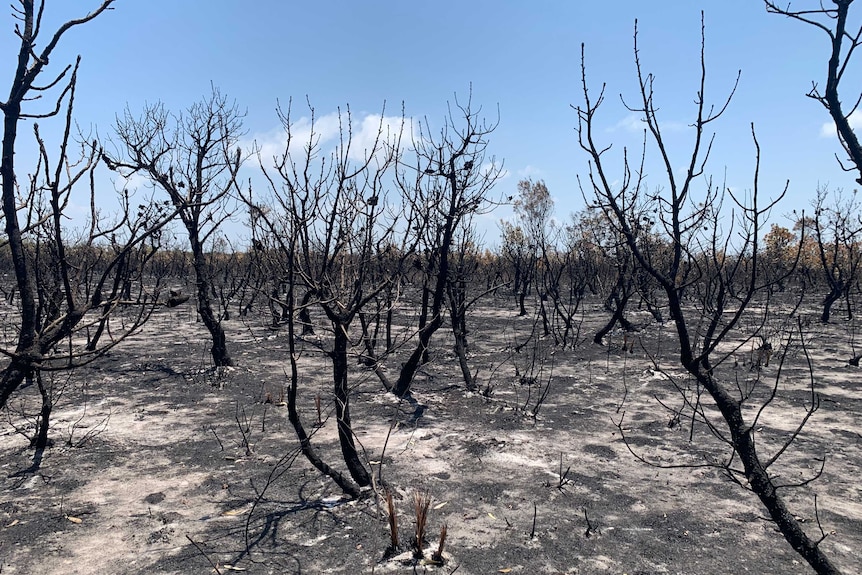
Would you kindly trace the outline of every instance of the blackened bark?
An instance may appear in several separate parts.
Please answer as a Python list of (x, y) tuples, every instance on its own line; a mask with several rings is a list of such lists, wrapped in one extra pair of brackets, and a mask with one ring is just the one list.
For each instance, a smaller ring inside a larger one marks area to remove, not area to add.
[[(392, 384), (386, 375), (381, 364), (380, 357), (377, 351), (377, 337), (381, 321), (380, 310), (378, 309), (374, 317), (375, 326), (372, 328), (366, 314), (360, 312), (359, 317), (362, 328), (365, 351), (360, 356), (359, 360), (362, 365), (371, 369), (379, 379), (386, 391), (392, 391)], [(389, 310), (386, 315), (387, 327), (387, 345), (385, 353), (391, 350), (391, 326), (392, 316), (391, 307), (387, 306)]]
[(300, 443), (300, 447), (303, 454), (310, 463), (323, 474), (331, 478), (342, 490), (346, 494), (355, 499), (361, 496), (361, 490), (348, 478), (327, 464), (318, 454), (311, 443), (311, 439), (302, 423), (297, 407), (297, 392), (299, 376), (296, 362), (295, 337), (292, 307), (293, 303), (293, 288), (291, 287), (288, 293), (288, 306), (290, 310), (288, 317), (288, 345), (290, 369), (290, 378), (287, 396), (288, 418)]
[(9, 364), (2, 372), (0, 376), (0, 408), (5, 407), (9, 398), (16, 389), (22, 384), (26, 377), (32, 370), (32, 365), (38, 363), (39, 358), (28, 354), (21, 354), (19, 351), (18, 355), (14, 356)]
[(467, 390), (475, 390), (477, 386), (474, 380), (473, 375), (470, 370), (470, 367), (467, 356), (467, 345), (466, 338), (460, 329), (454, 332), (454, 338), (455, 342), (454, 346), (454, 350), (458, 358), (459, 364), (465, 384)]
[[(21, 113), (19, 101), (10, 101), (4, 108), (4, 134), (2, 146), (2, 162), (0, 162), (0, 177), (2, 177), (2, 199), (5, 230), (16, 277), (21, 307), (18, 340), (15, 356), (3, 372), (0, 382), (0, 408), (5, 407), (7, 400), (20, 385), (31, 368), (26, 357), (36, 343), (37, 323), (37, 314), (33, 283), (18, 221), (16, 199), (14, 159), (15, 143), (17, 135), (17, 123)], [(22, 75), (30, 54), (22, 41), (18, 75)], [(16, 84), (21, 79), (16, 76)]]
[(831, 316), (831, 309), (835, 302), (841, 298), (842, 293), (841, 289), (832, 284), (830, 292), (823, 300), (823, 310), (821, 316), (821, 322), (825, 323), (829, 323)]
[(594, 335), (594, 344), (603, 345), (603, 339), (614, 327), (618, 322), (625, 331), (632, 331), (634, 326), (624, 317), (625, 308), (630, 298), (630, 295), (622, 295), (614, 294), (610, 300), (614, 302), (614, 310), (612, 316), (607, 324)]
[(448, 286), (449, 305), (451, 325), (454, 339), (454, 350), (458, 359), (466, 389), (473, 390), (477, 387), (471, 372), (467, 356), (468, 348), (466, 321), (466, 313), (467, 307), (466, 296), (467, 282), (463, 280), (455, 282), (450, 282)]
[(193, 267), (196, 278), (197, 300), (197, 309), (199, 316), (210, 334), (212, 342), (211, 349), (211, 355), (215, 366), (233, 366), (233, 361), (229, 354), (227, 347), (226, 336), (220, 320), (213, 311), (210, 295), (211, 283), (209, 279), (207, 263), (203, 251), (203, 247), (197, 236), (198, 228), (196, 224), (194, 226), (188, 225), (193, 262)]
[[(436, 254), (436, 261), (429, 265), (429, 273), (434, 273), (434, 285), (432, 290), (425, 289), (423, 295), (423, 314), (430, 319), (424, 326), (420, 323), (417, 346), (402, 367), (397, 381), (392, 390), (397, 397), (404, 397), (408, 394), (416, 373), (423, 362), (427, 361), (428, 348), (432, 336), (443, 324), (442, 310), (446, 295), (446, 287), (449, 280), (450, 261), (449, 257), (457, 223), (462, 214), (458, 212), (464, 208), (459, 203), (462, 192), (459, 187), (453, 159), (450, 163), (450, 171), (447, 177), (449, 185), (450, 195), (448, 210)], [(426, 305), (430, 297), (430, 308)]]
[(840, 575), (839, 571), (819, 548), (819, 542), (812, 540), (805, 532), (800, 523), (787, 507), (783, 498), (778, 494), (776, 486), (758, 455), (752, 428), (744, 422), (741, 403), (733, 399), (727, 391), (710, 377), (701, 365), (689, 363), (686, 367), (709, 392), (719, 408), (730, 430), (734, 448), (739, 456), (752, 491), (756, 494), (787, 541), (814, 569), (819, 575)]
[(371, 477), (360, 459), (355, 444), (350, 415), (350, 402), (348, 380), (348, 348), (347, 325), (332, 323), (335, 330), (333, 350), (331, 354), (333, 366), (334, 391), (339, 440), (343, 458), (352, 478), (361, 488), (371, 484)]
[[(849, 121), (849, 114), (845, 113), (841, 103), (838, 89), (844, 66), (842, 54), (842, 45), (846, 35), (846, 26), (849, 9), (853, 0), (832, 0), (836, 6), (835, 23), (835, 32), (831, 34), (832, 44), (832, 51), (828, 65), (827, 83), (824, 98), (819, 98), (830, 113), (845, 149), (859, 172), (862, 176), (862, 147)], [(862, 177), (858, 177), (856, 181), (862, 185)]]
[(53, 400), (51, 396), (50, 390), (45, 387), (41, 374), (37, 373), (35, 376), (42, 401), (38, 422), (37, 434), (32, 440), (31, 444), (35, 449), (38, 455), (48, 447), (48, 434), (50, 426), (50, 418), (53, 408)]
[(528, 292), (529, 284), (525, 283), (523, 288), (518, 294), (519, 316), (526, 316), (528, 313), (525, 304), (526, 297)]
[(398, 379), (393, 387), (392, 392), (399, 397), (404, 397), (409, 393), (410, 387), (417, 371), (422, 364), (423, 357), (427, 352), (431, 337), (443, 323), (442, 316), (438, 314), (420, 330), (417, 336), (418, 341), (417, 345), (402, 367)]
[[(116, 267), (116, 272), (110, 298), (104, 303), (102, 309), (103, 315), (92, 337), (85, 348), (89, 351), (96, 351), (98, 343), (109, 321), (109, 311), (113, 301), (117, 296), (124, 278), (127, 274), (127, 264), (128, 252), (122, 252), (117, 260)], [(98, 305), (102, 296), (94, 295), (92, 302), (94, 307)]]
[(309, 309), (309, 305), (314, 295), (313, 291), (307, 290), (303, 296), (298, 317), (303, 329), (301, 332), (302, 336), (314, 336), (314, 330)]

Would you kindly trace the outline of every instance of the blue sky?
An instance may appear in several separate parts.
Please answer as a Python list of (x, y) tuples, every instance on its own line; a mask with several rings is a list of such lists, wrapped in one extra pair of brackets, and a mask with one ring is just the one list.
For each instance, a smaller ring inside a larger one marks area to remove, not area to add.
[[(356, 120), (380, 112), (385, 101), (388, 113), (399, 113), (403, 101), (408, 117), (426, 117), (438, 127), (453, 96), (466, 96), (472, 84), (473, 100), (493, 119), (499, 106), (500, 125), (490, 138), (489, 152), (505, 162), (507, 174), (495, 190), (502, 196), (512, 195), (520, 178), (544, 179), (555, 200), (557, 219), (584, 207), (575, 176), (586, 173), (585, 157), (577, 147), (575, 105), (580, 104), (580, 44), (585, 42), (589, 82), (595, 91), (606, 81), (608, 96), (599, 120), (600, 136), (617, 148), (638, 143), (640, 126), (621, 105), (618, 95), (636, 96), (631, 32), (638, 18), (643, 68), (656, 75), (656, 95), (678, 163), (683, 164), (697, 83), (701, 9), (706, 15), (708, 99), (720, 105), (741, 68), (741, 84), (726, 116), (714, 126), (718, 134), (710, 171), (735, 190), (751, 189), (754, 159), (749, 125), (754, 121), (762, 150), (762, 192), (775, 194), (789, 178), (791, 190), (775, 216), (808, 206), (818, 185), (851, 189), (856, 176), (841, 171), (833, 155), (841, 151), (822, 106), (805, 96), (813, 80), (822, 83), (829, 51), (825, 36), (809, 27), (768, 13), (757, 0), (583, 2), (579, 1), (495, 1), (323, 0), (315, 2), (286, 2), (282, 0), (117, 0), (115, 9), (68, 33), (48, 68), (55, 71), (81, 53), (76, 121), (107, 136), (116, 115), (127, 106), (135, 113), (146, 103), (161, 101), (171, 110), (182, 110), (209, 92), (211, 82), (248, 112), (244, 123), (249, 137), (270, 142), (279, 124), (275, 111), (276, 100), (304, 103), (306, 95), (321, 116), (349, 104)], [(11, 80), (16, 49), (12, 17), (7, 13), (0, 34), (0, 83)], [(69, 2), (47, 1), (45, 31), (97, 4), (97, 0)], [(857, 68), (847, 77), (843, 100), (852, 104), (861, 84)], [(504, 208), (482, 221), (489, 243), (496, 241), (496, 221), (511, 212)]]

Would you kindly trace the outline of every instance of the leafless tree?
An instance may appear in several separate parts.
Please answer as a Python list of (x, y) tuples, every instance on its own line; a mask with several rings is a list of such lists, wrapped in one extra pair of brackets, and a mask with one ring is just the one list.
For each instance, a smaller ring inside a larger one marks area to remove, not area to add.
[[(635, 61), (639, 86), (636, 104), (627, 104), (628, 109), (639, 114), (645, 125), (645, 139), (662, 167), (662, 185), (649, 192), (642, 161), (632, 166), (627, 151), (623, 153), (619, 186), (610, 172), (610, 147), (598, 142), (597, 115), (604, 100), (604, 87), (597, 97), (589, 90), (582, 46), (582, 75), (583, 103), (577, 107), (579, 143), (591, 162), (588, 179), (582, 182), (582, 189), (607, 216), (607, 221), (622, 235), (634, 260), (660, 284), (678, 340), (680, 362), (699, 388), (707, 393), (720, 414), (722, 423), (713, 419), (701, 403), (699, 392), (693, 396), (678, 387), (692, 412), (729, 451), (723, 462), (705, 462), (756, 494), (787, 541), (820, 574), (839, 572), (819, 546), (825, 536), (821, 527), (820, 538), (813, 538), (789, 509), (782, 491), (795, 485), (780, 482), (772, 467), (793, 443), (819, 404), (812, 387), (811, 402), (794, 433), (783, 439), (781, 447), (771, 455), (762, 455), (755, 440), (754, 430), (759, 418), (777, 393), (777, 383), (760, 405), (751, 406), (752, 392), (737, 385), (733, 379), (724, 380), (720, 367), (730, 356), (718, 346), (731, 340), (752, 300), (768, 291), (757, 274), (762, 222), (777, 200), (761, 204), (758, 175), (760, 154), (752, 125), (752, 132), (756, 153), (756, 168), (749, 200), (744, 202), (704, 175), (714, 136), (708, 134), (712, 124), (725, 112), (735, 91), (735, 85), (725, 101), (714, 107), (706, 103), (705, 33), (702, 24), (701, 65), (690, 151), (681, 170), (673, 160), (657, 117), (653, 76), (642, 71), (635, 24)], [(653, 213), (659, 228), (673, 248), (669, 258), (653, 258), (640, 224), (643, 213)], [(721, 200), (727, 197), (734, 203), (730, 219), (721, 218)]]
[(242, 134), (242, 113), (214, 86), (210, 95), (189, 107), (185, 114), (173, 116), (159, 103), (145, 108), (140, 117), (134, 117), (128, 109), (116, 125), (116, 133), (123, 150), (114, 157), (104, 156), (105, 164), (126, 176), (140, 173), (166, 194), (176, 210), (188, 236), (196, 287), (197, 312), (212, 338), (211, 355), (215, 366), (233, 365), (222, 324), (223, 310), (216, 312), (213, 303), (214, 282), (210, 262), (213, 241), (222, 223), (234, 214), (229, 205), (232, 197), (228, 194), (234, 186), (243, 158), (237, 143)]
[[(552, 231), (552, 220), (554, 203), (546, 184), (541, 180), (535, 181), (527, 179), (518, 182), (518, 194), (514, 203), (514, 209), (518, 221), (523, 228), (531, 254), (530, 260), (535, 268), (529, 275), (536, 277), (534, 284), (538, 298), (539, 314), (542, 320), (543, 332), (545, 336), (551, 335), (551, 315), (547, 307), (549, 286), (549, 265), (554, 247), (550, 238)], [(523, 307), (523, 298), (519, 304)]]
[[(36, 84), (61, 38), (68, 30), (94, 19), (110, 7), (112, 1), (106, 0), (85, 17), (65, 22), (50, 37), (41, 52), (36, 50), (45, 4), (21, 0), (13, 9), (20, 49), (8, 100), (0, 104), (5, 117), (1, 167), (5, 236), (2, 241), (13, 264), (18, 295), (18, 329), (16, 346), (1, 350), (8, 361), (0, 373), (0, 407), (5, 407), (10, 397), (26, 379), (36, 383), (42, 397), (40, 421), (34, 441), (37, 452), (35, 463), (37, 467), (47, 440), (48, 423), (54, 400), (50, 386), (43, 385), (42, 371), (72, 370), (100, 356), (142, 325), (156, 306), (158, 286), (144, 285), (141, 274), (136, 276), (138, 289), (130, 301), (116, 289), (121, 277), (129, 279), (124, 262), (134, 259), (146, 263), (159, 246), (161, 229), (174, 215), (168, 207), (148, 201), (134, 210), (131, 193), (120, 192), (118, 216), (112, 219), (97, 207), (95, 177), (100, 148), (96, 142), (82, 142), (76, 158), (72, 134), (74, 101), (80, 58), (43, 85)], [(63, 119), (57, 134), (56, 152), (37, 124), (32, 125), (38, 153), (27, 178), (20, 177), (15, 155), (19, 122), (23, 119), (46, 119), (60, 115)], [(113, 333), (108, 342), (95, 342), (87, 335), (111, 314), (122, 308), (134, 310), (121, 333)], [(89, 184), (90, 217), (76, 229), (65, 221), (72, 192)], [(36, 100), (53, 87), (60, 91), (53, 106), (42, 112), (22, 109), (26, 103)]]
[[(310, 131), (307, 140), (299, 142), (290, 107), (279, 111), (287, 139), (284, 153), (275, 159), (275, 175), (266, 174), (272, 191), (266, 210), (259, 210), (259, 201), (246, 195), (245, 199), (255, 212), (255, 220), (279, 254), (280, 274), (286, 281), (286, 292), (279, 302), (286, 308), (291, 350), (291, 375), (287, 401), (290, 419), (306, 456), (313, 465), (331, 478), (350, 496), (359, 496), (361, 489), (370, 486), (372, 477), (360, 454), (351, 417), (351, 391), (349, 359), (355, 347), (362, 349), (352, 324), (368, 304), (397, 281), (407, 260), (414, 252), (422, 229), (417, 207), (387, 192), (401, 147), (403, 123), (393, 133), (388, 132), (382, 116), (375, 141), (364, 151), (353, 137), (351, 111), (339, 112), (339, 139), (332, 150), (324, 148), (312, 107)], [(320, 344), (332, 365), (333, 397), (342, 457), (349, 473), (349, 478), (326, 463), (314, 448), (297, 408), (298, 376), (295, 325), (301, 312), (310, 307), (320, 310), (328, 323)], [(302, 305), (298, 292), (299, 288), (304, 292)], [(380, 267), (382, 260), (389, 260), (389, 265)]]
[(828, 195), (826, 189), (819, 189), (814, 204), (814, 217), (803, 219), (803, 224), (814, 228), (810, 231), (812, 238), (816, 241), (818, 260), (829, 291), (823, 299), (822, 322), (829, 323), (832, 307), (841, 297), (845, 300), (848, 319), (852, 319), (854, 313), (851, 294), (859, 278), (862, 261), (862, 213), (855, 192), (848, 196), (839, 192), (835, 194), (831, 203), (827, 201)]
[(447, 304), (455, 351), (467, 390), (477, 389), (476, 374), (471, 368), (469, 360), (469, 342), (468, 315), (471, 308), (489, 294), (495, 292), (502, 284), (493, 281), (482, 289), (476, 289), (475, 285), (483, 270), (480, 268), (488, 263), (483, 260), (478, 241), (478, 235), (472, 223), (472, 215), (468, 215), (464, 221), (465, 225), (459, 229), (456, 239), (456, 246), (447, 284)]
[(627, 248), (624, 239), (620, 234), (604, 233), (605, 240), (596, 243), (603, 248), (607, 264), (606, 269), (612, 270), (616, 279), (609, 285), (610, 290), (603, 294), (605, 310), (611, 314), (608, 322), (593, 335), (593, 342), (598, 345), (604, 345), (604, 339), (618, 324), (626, 332), (635, 331), (635, 326), (626, 318), (626, 313), (629, 302), (636, 292), (637, 263)]
[(472, 109), (472, 93), (465, 102), (454, 101), (457, 114), (451, 110), (438, 134), (434, 136), (427, 122), (422, 123), (413, 144), (416, 159), (412, 163), (401, 162), (397, 171), (397, 185), (403, 197), (410, 202), (411, 208), (424, 216), (420, 248), (423, 257), (419, 265), (424, 273), (421, 308), (415, 347), (403, 365), (391, 391), (401, 398), (408, 394), (417, 371), (426, 360), (432, 335), (443, 325), (447, 292), (450, 281), (452, 251), (456, 245), (458, 231), (471, 221), (468, 216), (483, 212), (491, 207), (490, 192), (502, 173), (502, 165), (486, 155), (488, 139), (499, 121), (490, 123), (480, 117), (481, 109)]
[(501, 256), (511, 277), (512, 292), (517, 299), (517, 303), (520, 316), (526, 316), (528, 312), (526, 305), (527, 296), (532, 292), (536, 267), (536, 253), (534, 247), (530, 243), (527, 235), (522, 227), (511, 222), (503, 221), (499, 224), (501, 228)]
[[(2, 179), (3, 218), (7, 244), (14, 269), (20, 306), (20, 327), (17, 344), (0, 378), (0, 407), (5, 406), (9, 397), (32, 371), (38, 367), (53, 347), (69, 335), (93, 303), (79, 301), (72, 287), (72, 278), (64, 278), (66, 313), (46, 325), (40, 321), (40, 303), (37, 298), (37, 292), (35, 264), (27, 250), (24, 235), (47, 221), (27, 220), (23, 227), (19, 221), (20, 200), (30, 198), (20, 198), (15, 155), (19, 124), (22, 119), (40, 119), (58, 115), (66, 95), (71, 99), (74, 88), (76, 66), (70, 65), (43, 84), (35, 84), (45, 69), (54, 50), (66, 32), (75, 27), (91, 21), (109, 8), (114, 0), (105, 0), (86, 16), (63, 23), (47, 40), (40, 52), (36, 47), (42, 35), (41, 18), (45, 7), (43, 2), (39, 2), (37, 7), (32, 0), (21, 0), (13, 5), (13, 16), (18, 21), (15, 30), (20, 42), (16, 65), (7, 100), (0, 103), (4, 118), (1, 173)], [(69, 190), (54, 178), (52, 192), (52, 219), (56, 224), (55, 234), (62, 234), (59, 224), (65, 204), (62, 200)], [(26, 111), (24, 104), (42, 96), (49, 88), (63, 86), (55, 105), (43, 111)], [(51, 178), (61, 174), (64, 157), (59, 159), (54, 173), (50, 173)], [(67, 122), (63, 153), (68, 140), (69, 122)], [(68, 273), (71, 267), (67, 266), (60, 273)]]
[(806, 9), (794, 9), (789, 1), (784, 8), (769, 0), (763, 0), (768, 12), (786, 16), (814, 27), (824, 32), (828, 36), (831, 47), (830, 55), (827, 65), (825, 90), (815, 81), (807, 95), (822, 104), (833, 120), (841, 143), (853, 166), (846, 166), (838, 159), (845, 171), (857, 170), (861, 176), (856, 181), (862, 185), (862, 147), (851, 125), (850, 117), (858, 110), (862, 95), (855, 96), (855, 102), (849, 109), (842, 103), (839, 91), (841, 83), (850, 66), (854, 52), (862, 43), (862, 23), (848, 30), (853, 0), (827, 0), (809, 3), (814, 7)]
[(554, 314), (554, 341), (564, 347), (576, 347), (580, 334), (580, 327), (576, 319), (591, 283), (594, 283), (599, 271), (597, 260), (599, 250), (591, 240), (591, 234), (585, 226), (583, 214), (572, 214), (570, 223), (563, 226), (560, 236), (560, 247), (551, 254), (544, 275), (544, 290), (553, 306)]

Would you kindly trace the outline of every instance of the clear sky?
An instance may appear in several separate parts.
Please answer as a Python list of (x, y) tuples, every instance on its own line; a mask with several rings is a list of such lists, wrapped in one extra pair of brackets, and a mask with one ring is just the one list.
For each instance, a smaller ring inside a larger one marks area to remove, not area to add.
[[(741, 69), (741, 83), (726, 116), (714, 126), (717, 138), (710, 171), (735, 190), (751, 189), (754, 159), (749, 125), (754, 121), (762, 150), (762, 190), (774, 194), (790, 179), (790, 191), (777, 216), (808, 206), (818, 185), (848, 189), (855, 186), (855, 174), (842, 172), (833, 156), (841, 151), (825, 110), (805, 95), (814, 80), (822, 85), (829, 48), (824, 33), (767, 12), (759, 0), (554, 1), (472, 0), (319, 0), (311, 3), (271, 0), (118, 0), (113, 10), (68, 33), (48, 68), (56, 71), (81, 53), (76, 121), (108, 137), (115, 117), (127, 106), (135, 113), (146, 103), (161, 101), (171, 110), (182, 110), (208, 93), (211, 82), (246, 110), (247, 137), (269, 142), (279, 125), (275, 110), (277, 100), (311, 101), (320, 117), (349, 103), (356, 120), (380, 112), (385, 101), (388, 113), (399, 113), (403, 101), (408, 117), (425, 117), (439, 127), (449, 101), (466, 95), (472, 84), (474, 104), (481, 105), (492, 120), (500, 109), (500, 125), (490, 138), (489, 152), (505, 162), (507, 176), (497, 185), (500, 196), (512, 195), (520, 178), (544, 179), (555, 200), (557, 219), (584, 207), (575, 176), (586, 172), (585, 157), (577, 147), (575, 105), (580, 104), (580, 44), (585, 43), (589, 81), (595, 90), (606, 82), (608, 96), (599, 120), (600, 135), (618, 148), (639, 143), (641, 127), (621, 104), (618, 95), (636, 96), (631, 32), (636, 18), (639, 22), (641, 56), (644, 67), (656, 75), (655, 92), (679, 164), (684, 163), (683, 144), (690, 140), (699, 67), (700, 11), (705, 11), (708, 73), (707, 99), (720, 105)], [(97, 0), (47, 0), (44, 30), (53, 31), (59, 21), (78, 16), (97, 5)], [(16, 50), (14, 22), (7, 6), (0, 39), (0, 88), (11, 80)], [(852, 105), (861, 84), (858, 67), (848, 73), (843, 100)], [(496, 242), (496, 221), (509, 213), (503, 208), (484, 221), (490, 244)], [(793, 6), (815, 5), (807, 0), (798, 0)]]

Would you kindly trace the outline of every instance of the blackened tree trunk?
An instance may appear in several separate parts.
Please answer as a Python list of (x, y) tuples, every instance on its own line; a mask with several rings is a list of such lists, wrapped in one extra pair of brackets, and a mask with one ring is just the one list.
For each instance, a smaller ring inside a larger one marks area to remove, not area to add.
[(314, 295), (313, 291), (307, 290), (303, 296), (298, 316), (302, 327), (301, 335), (306, 337), (315, 335), (314, 329), (310, 313), (310, 305), (313, 299)]
[(16, 350), (16, 355), (4, 369), (0, 375), (0, 407), (5, 407), (9, 398), (14, 392), (24, 381), (28, 374), (32, 373), (34, 368), (41, 362), (41, 356), (31, 352), (32, 348), (25, 348), (25, 351), (30, 351), (30, 353), (24, 353), (20, 348)]
[[(120, 257), (117, 262), (117, 272), (114, 279), (111, 294), (102, 305), (103, 316), (100, 320), (96, 329), (86, 347), (87, 351), (94, 351), (97, 347), (104, 331), (107, 328), (110, 317), (109, 312), (111, 306), (118, 296), (125, 277), (127, 276), (127, 265), (128, 253)], [(93, 297), (94, 304), (98, 304), (102, 297), (97, 295)]]
[(527, 296), (532, 292), (536, 262), (536, 257), (532, 254), (526, 257), (526, 261), (523, 265), (523, 269), (520, 270), (520, 281), (516, 290), (519, 316), (528, 316), (528, 311), (526, 305)]
[(625, 309), (632, 295), (632, 280), (628, 276), (629, 272), (627, 267), (621, 267), (618, 271), (618, 276), (617, 281), (604, 306), (613, 313), (607, 324), (596, 333), (593, 340), (595, 344), (602, 345), (604, 337), (618, 324), (626, 331), (633, 331), (633, 326), (625, 317)]
[(449, 281), (449, 254), (452, 246), (457, 216), (459, 191), (456, 186), (451, 188), (451, 194), (445, 221), (430, 259), (424, 269), (426, 274), (423, 280), (422, 302), (415, 347), (401, 368), (398, 378), (392, 387), (392, 392), (399, 397), (407, 396), (418, 369), (428, 361), (429, 344), (434, 333), (443, 325), (444, 319), (442, 313), (445, 300), (447, 282)]
[(593, 340), (596, 345), (603, 345), (603, 338), (619, 323), (622, 328), (627, 331), (631, 331), (632, 327), (631, 323), (624, 317), (625, 308), (630, 298), (625, 295), (621, 296), (615, 293), (611, 300), (613, 303), (613, 312), (611, 317), (607, 324), (596, 333)]
[[(299, 375), (297, 363), (297, 356), (295, 330), (295, 300), (293, 282), (288, 288), (286, 305), (288, 309), (287, 323), (288, 335), (288, 353), (290, 369), (289, 382), (287, 393), (288, 418), (300, 443), (300, 449), (308, 461), (323, 474), (331, 478), (342, 490), (346, 494), (354, 499), (360, 497), (361, 491), (358, 486), (349, 479), (326, 463), (320, 456), (311, 441), (311, 437), (303, 425), (297, 405), (297, 398)], [(292, 259), (294, 246), (292, 241), (285, 246)]]
[[(764, 1), (767, 12), (783, 15), (813, 26), (827, 34), (831, 50), (827, 66), (827, 72), (824, 92), (820, 92), (820, 83), (815, 81), (807, 96), (821, 103), (830, 115), (837, 131), (840, 142), (860, 176), (856, 181), (862, 185), (862, 146), (850, 121), (851, 113), (856, 111), (856, 105), (849, 112), (844, 110), (839, 91), (841, 80), (855, 50), (859, 45), (859, 31), (847, 31), (848, 16), (854, 0), (836, 0), (820, 3), (819, 7), (800, 10), (791, 9), (790, 3), (781, 3), (781, 6), (769, 0)], [(851, 101), (858, 99), (854, 96)]]
[(233, 366), (233, 361), (228, 352), (226, 337), (221, 320), (221, 314), (218, 315), (214, 312), (210, 295), (211, 284), (208, 265), (202, 246), (197, 237), (191, 232), (196, 231), (197, 227), (191, 227), (189, 231), (193, 265), (196, 281), (197, 311), (202, 322), (209, 332), (212, 341), (211, 350), (211, 356), (215, 366)]
[(454, 350), (457, 357), (464, 381), (467, 390), (473, 390), (477, 387), (468, 360), (468, 347), (466, 317), (467, 310), (466, 291), (466, 281), (457, 281), (455, 286), (449, 285), (449, 298), (450, 318), (454, 341)]
[(333, 323), (334, 333), (334, 341), (333, 348), (330, 354), (332, 360), (335, 403), (339, 442), (343, 459), (353, 480), (362, 488), (371, 484), (371, 478), (358, 453), (354, 439), (350, 413), (350, 392), (348, 384), (348, 355), (349, 343), (347, 333), (348, 325), (334, 319)]
[(52, 394), (50, 389), (46, 387), (41, 373), (37, 373), (33, 376), (35, 377), (42, 401), (40, 413), (38, 419), (38, 427), (36, 435), (31, 442), (31, 446), (35, 448), (37, 452), (43, 451), (48, 447), (49, 441), (50, 416), (54, 407)]
[(829, 323), (831, 318), (831, 311), (833, 306), (841, 297), (843, 293), (843, 290), (840, 285), (833, 283), (830, 287), (830, 291), (824, 298), (822, 304), (823, 307), (821, 315), (821, 322), (825, 323)]
[[(59, 26), (40, 51), (36, 52), (37, 38), (41, 31), (42, 5), (36, 12), (33, 1), (22, 1), (14, 16), (20, 21), (15, 28), (20, 43), (8, 99), (0, 104), (3, 115), (3, 137), (0, 164), (0, 178), (2, 182), (2, 206), (5, 231), (15, 274), (20, 306), (17, 344), (10, 361), (0, 372), (0, 408), (4, 407), (12, 393), (19, 387), (26, 377), (31, 376), (38, 370), (44, 358), (44, 350), (52, 347), (54, 338), (60, 339), (72, 331), (83, 316), (85, 309), (72, 309), (62, 324), (43, 336), (40, 330), (36, 299), (35, 270), (27, 255), (18, 216), (18, 185), (24, 181), (16, 178), (15, 155), (19, 121), (23, 118), (46, 118), (58, 114), (62, 98), (74, 91), (76, 65), (69, 81), (62, 80), (72, 67), (68, 66), (52, 80), (45, 81), (42, 86), (33, 86), (51, 59), (54, 50), (65, 33), (74, 27), (89, 22), (108, 9), (114, 0), (103, 0), (97, 8), (81, 18), (70, 20)], [(31, 94), (36, 89), (41, 96), (47, 88), (58, 85), (66, 85), (57, 100), (57, 110), (33, 114), (22, 111), (22, 102), (38, 99)], [(72, 108), (70, 94), (69, 117)], [(66, 302), (75, 303), (73, 299), (67, 298)], [(67, 158), (61, 158), (59, 162), (63, 164)]]
[[(4, 130), (0, 168), (2, 179), (2, 199), (5, 230), (18, 288), (20, 305), (20, 320), (17, 345), (11, 363), (3, 370), (0, 382), (0, 408), (4, 407), (9, 397), (21, 384), (26, 376), (41, 359), (35, 348), (37, 324), (35, 289), (18, 221), (16, 179), (14, 162), (18, 122), (21, 116), (21, 102), (35, 76), (28, 78), (32, 72), (27, 69), (31, 51), (30, 41), (33, 31), (32, 7), (26, 19), (18, 61), (18, 68), (13, 82), (12, 97), (1, 106), (4, 116)], [(37, 60), (32, 70), (37, 74), (42, 64)]]
[[(359, 360), (361, 364), (371, 369), (379, 379), (386, 391), (391, 391), (392, 384), (385, 372), (382, 363), (383, 357), (392, 351), (392, 329), (393, 313), (392, 300), (393, 294), (387, 289), (383, 300), (378, 298), (375, 302), (376, 308), (373, 313), (362, 312), (358, 314), (361, 325), (364, 350), (361, 354)], [(382, 353), (379, 349), (381, 326), (384, 331), (384, 348)]]
[[(253, 202), (249, 192), (243, 199), (251, 207), (268, 243), (279, 248), (269, 259), (279, 272), (273, 275), (286, 283), (286, 305), (291, 350), (296, 348), (298, 321), (309, 327), (318, 314), (303, 314), (311, 305), (322, 312), (328, 322), (319, 341), (305, 343), (319, 349), (332, 345), (325, 352), (332, 363), (332, 386), (341, 455), (351, 476), (341, 475), (323, 463), (311, 447), (311, 441), (301, 425), (295, 408), (297, 373), (295, 367), (296, 353), (291, 351), (291, 389), (288, 395), (291, 422), (302, 444), (303, 451), (316, 467), (331, 477), (351, 496), (359, 496), (361, 489), (371, 484), (371, 476), (359, 452), (351, 412), (351, 394), (349, 360), (353, 351), (349, 329), (355, 319), (386, 291), (399, 283), (407, 258), (413, 256), (417, 240), (413, 232), (419, 212), (402, 199), (403, 209), (398, 210), (399, 198), (385, 198), (384, 182), (389, 181), (389, 171), (395, 168), (400, 146), (386, 146), (387, 133), (381, 115), (378, 136), (372, 148), (364, 151), (364, 161), (356, 161), (351, 150), (350, 109), (342, 117), (340, 141), (330, 153), (320, 151), (313, 110), (309, 138), (300, 149), (290, 144), (294, 127), (289, 110), (279, 112), (287, 137), (284, 153), (275, 160), (278, 178), (269, 179), (275, 203), (262, 209)], [(381, 271), (382, 252), (393, 254), (392, 266)], [(296, 288), (304, 290), (303, 304), (297, 305)]]

